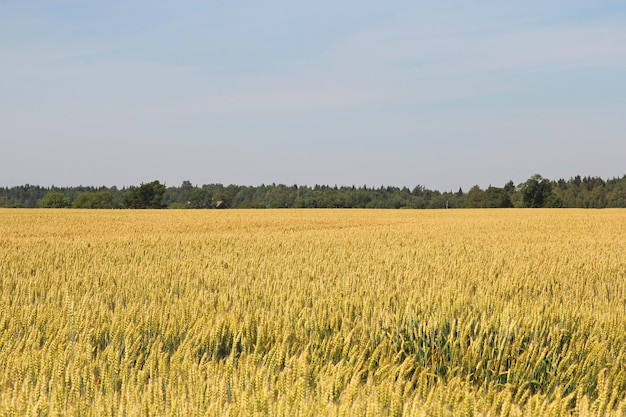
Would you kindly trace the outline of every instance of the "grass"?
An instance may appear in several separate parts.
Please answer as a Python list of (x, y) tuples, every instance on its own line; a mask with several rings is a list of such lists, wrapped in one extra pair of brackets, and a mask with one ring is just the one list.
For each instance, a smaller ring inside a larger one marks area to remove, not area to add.
[(443, 210), (439, 211), (337, 210), (118, 211), (4, 209), (0, 211), (0, 415), (181, 415), (240, 415), (533, 416), (537, 415), (622, 416), (626, 411), (626, 210)]

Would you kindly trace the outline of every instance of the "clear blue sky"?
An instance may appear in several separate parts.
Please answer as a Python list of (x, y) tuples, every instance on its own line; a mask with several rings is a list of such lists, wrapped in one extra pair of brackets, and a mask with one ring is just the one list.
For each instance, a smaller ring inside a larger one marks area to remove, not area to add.
[(626, 174), (626, 1), (580, 0), (478, 1), (268, 1), (0, 0), (0, 187), (24, 184), (53, 185), (134, 185), (156, 179), (169, 185), (215, 183), (250, 185), (269, 183), (428, 187), (444, 191), (522, 182), (537, 172), (553, 180), (579, 174), (607, 178)]

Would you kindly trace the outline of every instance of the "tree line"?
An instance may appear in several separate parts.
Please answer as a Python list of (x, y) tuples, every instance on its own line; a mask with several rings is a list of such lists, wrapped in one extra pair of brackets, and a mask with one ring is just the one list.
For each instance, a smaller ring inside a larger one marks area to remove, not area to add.
[(626, 207), (626, 176), (605, 180), (598, 177), (582, 177), (578, 175), (569, 179), (550, 180), (536, 173), (526, 181), (516, 185), (511, 180), (502, 187), (490, 186), (482, 190), (477, 184), (465, 192), (460, 188), (455, 192), (441, 192), (418, 185), (413, 188), (388, 186), (373, 187), (363, 186), (331, 186), (325, 185), (305, 186), (277, 184), (254, 186), (211, 184), (196, 186), (185, 180), (181, 185), (168, 187), (157, 180), (135, 186), (121, 188), (113, 187), (44, 187), (26, 184), (21, 186), (0, 188), (0, 207), (47, 208), (62, 208), (66, 207), (99, 209), (112, 208), (150, 209), (155, 208), (192, 209), (259, 208), (408, 208), (421, 209), (468, 208), (548, 207), (593, 208)]

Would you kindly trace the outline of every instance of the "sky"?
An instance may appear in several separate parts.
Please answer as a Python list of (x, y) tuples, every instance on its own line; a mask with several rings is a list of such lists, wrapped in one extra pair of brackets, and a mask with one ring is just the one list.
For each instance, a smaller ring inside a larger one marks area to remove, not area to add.
[(553, 180), (577, 175), (610, 178), (626, 175), (626, 1), (590, 0), (415, 1), (325, 0), (306, 1), (268, 0), (261, 1), (59, 0), (0, 0), (0, 186), (31, 184), (46, 186), (128, 186), (158, 180), (172, 187), (187, 180), (196, 185), (214, 183), (248, 185), (279, 183), (290, 185), (422, 186), (443, 191), (521, 183), (537, 173)]

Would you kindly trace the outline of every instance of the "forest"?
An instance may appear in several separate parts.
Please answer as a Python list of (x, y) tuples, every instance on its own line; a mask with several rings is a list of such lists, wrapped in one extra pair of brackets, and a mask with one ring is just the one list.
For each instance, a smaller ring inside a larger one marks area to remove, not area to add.
[(0, 188), (0, 207), (43, 208), (117, 208), (140, 209), (155, 208), (188, 209), (265, 208), (411, 208), (415, 209), (540, 207), (569, 208), (626, 208), (626, 175), (605, 180), (599, 177), (577, 175), (568, 179), (551, 180), (536, 174), (516, 186), (511, 180), (502, 187), (490, 186), (482, 190), (477, 184), (466, 191), (460, 188), (456, 191), (441, 192), (418, 185), (413, 188), (389, 186), (372, 187), (364, 186), (294, 185), (276, 184), (255, 186), (227, 185), (216, 183), (197, 186), (186, 180), (179, 186), (167, 186), (157, 180), (135, 186), (121, 188), (100, 186), (46, 187), (31, 184)]

